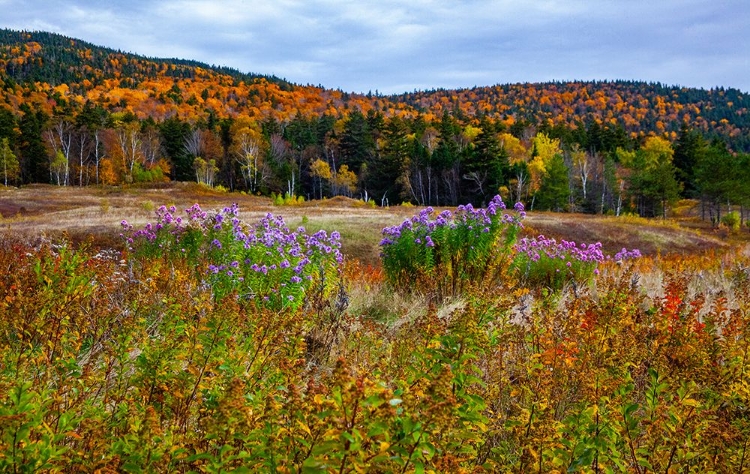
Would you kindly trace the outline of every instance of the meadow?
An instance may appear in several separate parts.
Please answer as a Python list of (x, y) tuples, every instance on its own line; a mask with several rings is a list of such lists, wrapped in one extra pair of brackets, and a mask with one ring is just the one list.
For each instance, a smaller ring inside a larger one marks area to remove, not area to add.
[(711, 229), (689, 217), (667, 221), (527, 212), (495, 200), (484, 209), (372, 208), (355, 200), (339, 199), (276, 207), (268, 199), (174, 184), (160, 188), (79, 189), (35, 186), (0, 191), (0, 472), (746, 472), (750, 434), (748, 359), (750, 292), (750, 253), (745, 234)]

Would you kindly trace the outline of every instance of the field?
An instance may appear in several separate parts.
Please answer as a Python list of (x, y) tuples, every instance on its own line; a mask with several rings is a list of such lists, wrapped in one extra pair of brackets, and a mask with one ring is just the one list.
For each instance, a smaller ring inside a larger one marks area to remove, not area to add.
[[(239, 203), (242, 220), (250, 223), (270, 212), (280, 215), (293, 227), (305, 222), (311, 227), (340, 231), (343, 235), (344, 254), (372, 266), (379, 262), (380, 231), (386, 226), (399, 223), (416, 212), (413, 208), (396, 206), (385, 209), (373, 208), (343, 197), (291, 206), (274, 206), (268, 198), (216, 192), (191, 184), (172, 184), (157, 188), (82, 188), (33, 185), (22, 188), (0, 188), (0, 231), (6, 235), (21, 236), (33, 240), (42, 235), (59, 238), (65, 232), (75, 243), (92, 238), (97, 245), (122, 246), (119, 223), (123, 218), (138, 226), (152, 219), (156, 207), (163, 204), (186, 208), (197, 202), (207, 209), (222, 207), (233, 202)], [(712, 230), (705, 224), (696, 223), (695, 219), (686, 219), (684, 225), (675, 221), (663, 222), (634, 218), (605, 218), (582, 214), (530, 213), (525, 223), (528, 235), (542, 234), (584, 242), (602, 242), (604, 248), (613, 253), (625, 246), (640, 249), (644, 254), (669, 253), (685, 253), (725, 248), (731, 243), (742, 242), (741, 238)]]
[[(435, 247), (413, 245), (414, 236), (401, 227), (381, 261), (381, 230), (420, 213), (421, 209), (399, 206), (381, 210), (344, 198), (276, 207), (266, 198), (213, 192), (196, 186), (174, 184), (160, 188), (83, 189), (36, 186), (0, 191), (0, 472), (525, 472), (745, 472), (750, 464), (749, 363), (750, 253), (745, 234), (711, 229), (687, 215), (668, 221), (528, 212), (521, 230), (513, 220), (487, 220), (488, 241), (477, 228), (471, 249), (450, 237), (465, 227), (434, 226)], [(597, 260), (524, 259), (514, 243), (540, 235), (601, 245), (602, 253), (613, 255), (624, 247), (644, 254)], [(265, 216), (282, 215), (291, 232)], [(190, 225), (171, 223), (180, 214)], [(464, 211), (450, 210), (455, 223)]]

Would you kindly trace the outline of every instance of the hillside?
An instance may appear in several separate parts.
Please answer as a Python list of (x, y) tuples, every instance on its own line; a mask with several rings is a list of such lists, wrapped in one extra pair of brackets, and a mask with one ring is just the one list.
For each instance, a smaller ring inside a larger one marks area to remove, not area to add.
[(245, 116), (288, 120), (298, 113), (344, 115), (354, 107), (365, 113), (372, 108), (388, 114), (423, 114), (427, 122), (440, 117), (446, 112), (472, 117), (486, 116), (501, 121), (509, 127), (546, 124), (570, 127), (595, 120), (606, 126), (621, 126), (633, 137), (666, 132), (675, 137), (683, 122), (712, 136), (724, 137), (736, 150), (750, 151), (750, 96), (735, 88), (706, 90), (632, 81), (506, 84), (457, 90), (430, 90), (387, 96), (365, 96), (315, 87), (296, 85), (273, 76), (241, 72), (230, 68), (213, 66), (189, 60), (150, 58), (114, 50), (52, 33), (0, 30), (0, 68), (2, 72), (3, 102), (17, 110), (21, 103), (35, 103), (40, 106), (79, 107), (89, 99), (113, 112), (130, 111), (142, 119), (149, 117), (159, 120), (176, 113), (184, 117), (206, 117), (210, 110), (219, 117)]

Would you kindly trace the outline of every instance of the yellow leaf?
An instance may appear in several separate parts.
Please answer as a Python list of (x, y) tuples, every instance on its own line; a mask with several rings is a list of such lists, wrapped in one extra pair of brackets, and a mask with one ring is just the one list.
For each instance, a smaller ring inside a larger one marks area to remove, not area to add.
[(298, 420), (298, 424), (301, 429), (309, 436), (313, 436), (312, 435), (311, 431), (307, 425), (300, 420)]

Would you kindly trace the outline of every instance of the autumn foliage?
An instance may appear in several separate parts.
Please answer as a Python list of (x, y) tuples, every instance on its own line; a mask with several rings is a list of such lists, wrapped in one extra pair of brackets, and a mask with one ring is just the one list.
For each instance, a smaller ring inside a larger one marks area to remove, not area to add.
[[(160, 254), (157, 246), (139, 254), (138, 245), (125, 252), (47, 242), (36, 245), (5, 239), (0, 246), (0, 410), (0, 470), (66, 472), (121, 471), (217, 472), (222, 470), (360, 472), (673, 472), (743, 472), (748, 466), (746, 449), (750, 438), (747, 361), (750, 260), (742, 248), (718, 254), (599, 261), (597, 271), (557, 287), (509, 275), (487, 283), (469, 281), (443, 301), (422, 297), (414, 288), (394, 288), (379, 269), (346, 261), (340, 269), (341, 287), (330, 293), (307, 292), (303, 305), (267, 306), (239, 291), (217, 294), (214, 268), (219, 249), (208, 249), (206, 262), (178, 257), (187, 240)], [(230, 208), (206, 214), (214, 225), (230, 212)], [(409, 309), (393, 303), (410, 297)], [(353, 301), (365, 289), (367, 301)]]

